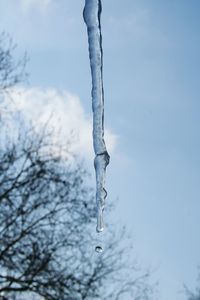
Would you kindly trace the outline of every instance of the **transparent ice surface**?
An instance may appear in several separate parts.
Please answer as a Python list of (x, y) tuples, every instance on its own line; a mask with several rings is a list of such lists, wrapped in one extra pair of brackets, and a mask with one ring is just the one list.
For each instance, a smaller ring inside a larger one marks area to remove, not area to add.
[(104, 226), (103, 217), (103, 212), (107, 193), (104, 187), (105, 185), (105, 176), (106, 168), (109, 163), (110, 158), (108, 153), (106, 147), (104, 139), (104, 101), (103, 78), (103, 56), (102, 45), (101, 24), (100, 19), (102, 7), (101, 0), (86, 0), (83, 15), (87, 28), (88, 35), (89, 51), (90, 63), (92, 79), (92, 98), (93, 120), (93, 143), (95, 155), (94, 163), (96, 175), (96, 192), (97, 214), (97, 231), (99, 232), (103, 231)]

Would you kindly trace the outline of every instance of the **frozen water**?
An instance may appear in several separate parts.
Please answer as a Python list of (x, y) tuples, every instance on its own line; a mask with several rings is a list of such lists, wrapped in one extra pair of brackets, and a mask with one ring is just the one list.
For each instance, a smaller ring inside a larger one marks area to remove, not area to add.
[(97, 231), (99, 232), (103, 231), (104, 226), (103, 217), (103, 212), (107, 193), (104, 187), (105, 185), (105, 176), (106, 168), (109, 163), (110, 158), (108, 153), (106, 147), (104, 139), (104, 101), (103, 78), (103, 58), (102, 43), (101, 26), (100, 19), (102, 7), (101, 0), (86, 0), (83, 15), (87, 27), (89, 48), (90, 63), (92, 79), (92, 98), (93, 120), (93, 143), (95, 155), (94, 163), (96, 175), (96, 192), (97, 214)]

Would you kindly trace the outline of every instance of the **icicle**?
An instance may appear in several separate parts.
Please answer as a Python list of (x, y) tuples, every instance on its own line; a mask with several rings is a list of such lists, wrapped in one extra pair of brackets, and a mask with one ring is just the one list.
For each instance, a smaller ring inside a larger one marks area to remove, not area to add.
[(93, 143), (95, 155), (94, 163), (96, 174), (96, 192), (97, 214), (97, 232), (101, 232), (104, 228), (103, 217), (103, 212), (107, 193), (104, 187), (105, 185), (105, 176), (106, 168), (109, 163), (110, 158), (108, 153), (106, 149), (104, 138), (104, 98), (102, 70), (103, 70), (103, 59), (102, 42), (101, 27), (100, 18), (102, 6), (101, 5), (101, 0), (86, 0), (83, 15), (87, 28), (88, 35), (89, 51), (90, 61), (92, 80), (92, 98), (93, 120)]

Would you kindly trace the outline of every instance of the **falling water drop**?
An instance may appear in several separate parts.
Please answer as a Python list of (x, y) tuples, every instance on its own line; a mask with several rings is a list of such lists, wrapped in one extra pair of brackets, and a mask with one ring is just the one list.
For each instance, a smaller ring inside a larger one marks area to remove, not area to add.
[[(109, 163), (110, 156), (107, 151), (104, 139), (104, 101), (103, 78), (103, 58), (102, 43), (101, 24), (100, 19), (102, 7), (101, 0), (85, 0), (85, 5), (83, 13), (84, 20), (87, 26), (89, 49), (90, 63), (92, 79), (92, 98), (93, 120), (93, 143), (95, 155), (94, 164), (96, 175), (96, 193), (97, 215), (97, 232), (102, 232), (104, 228), (103, 215), (105, 200), (107, 193), (104, 187), (105, 185), (105, 178), (106, 168)], [(97, 247), (96, 246), (96, 251), (101, 248)]]
[(101, 246), (97, 246), (96, 245), (95, 250), (97, 253), (102, 253), (103, 251), (102, 247)]

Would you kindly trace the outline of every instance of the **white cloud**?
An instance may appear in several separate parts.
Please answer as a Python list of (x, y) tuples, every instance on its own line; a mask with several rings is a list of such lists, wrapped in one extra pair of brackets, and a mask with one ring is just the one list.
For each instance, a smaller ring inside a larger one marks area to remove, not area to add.
[[(68, 140), (69, 136), (72, 131), (74, 136), (72, 149), (77, 153), (85, 157), (94, 158), (92, 135), (92, 120), (91, 116), (87, 116), (84, 110), (80, 100), (77, 96), (65, 91), (59, 92), (54, 89), (43, 90), (38, 88), (30, 88), (28, 89), (23, 88), (19, 89), (16, 89), (11, 92), (11, 96), (13, 100), (15, 111), (20, 111), (25, 118), (32, 121), (38, 127), (49, 120), (49, 126), (54, 128), (56, 132), (60, 131), (60, 138)], [(105, 132), (105, 139), (109, 153), (112, 153), (115, 147), (117, 138), (111, 131), (107, 130)]]

